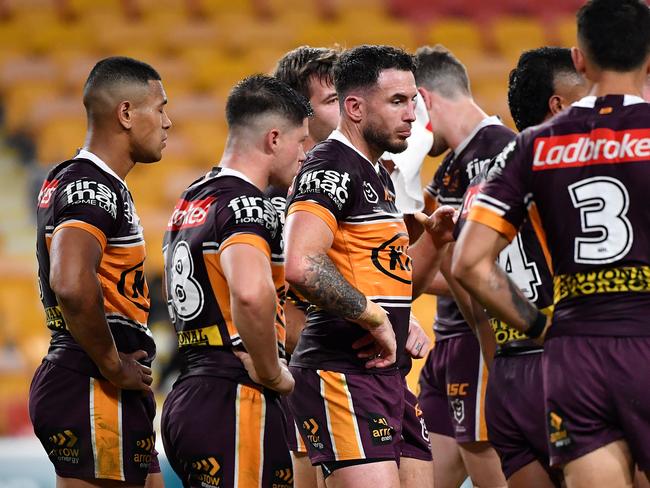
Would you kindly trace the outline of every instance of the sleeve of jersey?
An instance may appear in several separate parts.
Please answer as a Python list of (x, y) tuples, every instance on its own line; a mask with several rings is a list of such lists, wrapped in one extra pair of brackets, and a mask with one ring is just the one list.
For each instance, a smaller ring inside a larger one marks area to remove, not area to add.
[(271, 241), (274, 234), (281, 231), (278, 215), (270, 201), (256, 197), (247, 197), (237, 196), (232, 198), (227, 208), (228, 215), (222, 228), (219, 250), (221, 251), (234, 244), (245, 244), (250, 245), (260, 250), (271, 260)]
[(62, 229), (71, 227), (81, 229), (93, 235), (100, 244), (103, 251), (106, 246), (108, 236), (111, 236), (116, 224), (121, 200), (111, 185), (102, 178), (91, 175), (73, 174), (57, 187), (54, 203), (54, 234)]
[(338, 228), (338, 221), (343, 219), (352, 197), (352, 189), (353, 185), (352, 178), (349, 172), (339, 169), (326, 169), (317, 164), (313, 164), (300, 173), (294, 182), (291, 199), (288, 205), (287, 215), (300, 211), (306, 211), (318, 217), (325, 222), (334, 235)]
[(475, 199), (468, 216), (468, 220), (479, 222), (493, 229), (506, 237), (509, 241), (513, 240), (526, 216), (526, 207), (530, 198), (531, 165), (526, 160), (524, 146), (519, 136), (508, 144), (497, 157), (493, 166), (488, 173), (487, 182)]

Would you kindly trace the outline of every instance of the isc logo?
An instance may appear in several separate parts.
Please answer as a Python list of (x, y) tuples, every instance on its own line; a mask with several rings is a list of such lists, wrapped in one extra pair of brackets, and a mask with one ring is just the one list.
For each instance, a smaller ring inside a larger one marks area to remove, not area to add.
[(467, 388), (469, 387), (469, 383), (447, 383), (447, 392), (448, 396), (467, 396)]

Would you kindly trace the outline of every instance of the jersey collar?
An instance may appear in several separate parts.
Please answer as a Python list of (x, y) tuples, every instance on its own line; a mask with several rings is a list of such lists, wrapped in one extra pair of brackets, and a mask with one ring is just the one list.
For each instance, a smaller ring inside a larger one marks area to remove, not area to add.
[(490, 116), (483, 119), (478, 123), (472, 131), (456, 148), (453, 152), (456, 155), (460, 154), (469, 144), (471, 141), (482, 128), (493, 125), (504, 125), (496, 114), (495, 116)]
[(74, 159), (85, 159), (90, 161), (102, 170), (116, 178), (119, 181), (128, 189), (125, 181), (112, 170), (100, 157), (93, 153), (87, 150), (82, 148), (75, 157)]
[(356, 148), (342, 132), (335, 128), (328, 138), (329, 139), (335, 140), (340, 142), (354, 150), (356, 152), (372, 165), (376, 172), (379, 173), (379, 163), (377, 162), (373, 163), (362, 153)]
[(239, 178), (249, 183), (254, 186), (255, 186), (253, 182), (244, 174), (240, 171), (229, 168), (221, 167), (220, 172), (216, 175), (217, 179), (219, 177), (230, 176)]
[[(586, 108), (594, 108), (596, 103), (597, 97), (593, 95), (589, 95), (574, 103), (571, 105), (575, 107)], [(647, 103), (644, 99), (636, 95), (624, 94), (623, 97), (623, 106), (626, 106), (643, 103)]]

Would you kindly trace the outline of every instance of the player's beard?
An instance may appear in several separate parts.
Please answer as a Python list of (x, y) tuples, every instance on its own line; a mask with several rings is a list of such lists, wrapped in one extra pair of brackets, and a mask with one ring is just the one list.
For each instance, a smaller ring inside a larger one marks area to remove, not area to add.
[(390, 131), (376, 124), (369, 122), (362, 131), (364, 138), (368, 144), (378, 149), (380, 153), (387, 152), (395, 154), (403, 152), (407, 148), (408, 144), (407, 140), (398, 140), (392, 141)]

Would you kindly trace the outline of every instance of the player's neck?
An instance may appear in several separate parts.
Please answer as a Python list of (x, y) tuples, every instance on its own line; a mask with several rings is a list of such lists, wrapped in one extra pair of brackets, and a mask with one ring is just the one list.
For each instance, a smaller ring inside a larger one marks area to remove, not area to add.
[(228, 168), (240, 172), (245, 176), (259, 189), (263, 191), (269, 186), (269, 174), (270, 162), (264, 161), (265, 157), (262, 155), (253, 153), (250, 151), (239, 151), (235, 148), (226, 147), (223, 155), (220, 161), (219, 166), (223, 168)]
[(479, 123), (489, 116), (476, 104), (472, 98), (463, 98), (449, 104), (448, 113), (450, 115), (444, 137), (452, 150), (455, 150), (475, 129)]
[(342, 120), (337, 129), (349, 140), (352, 145), (370, 161), (373, 163), (377, 162), (379, 158), (383, 153), (384, 151), (369, 144), (364, 137), (359, 124), (349, 124)]
[(645, 80), (645, 73), (640, 71), (634, 72), (624, 72), (602, 71), (598, 73), (597, 77), (594, 81), (589, 94), (598, 97), (614, 94), (628, 94), (643, 97), (643, 88)]
[(97, 156), (103, 161), (124, 181), (127, 175), (136, 164), (132, 159), (130, 153), (114, 141), (106, 141), (99, 137), (90, 134), (85, 141), (84, 148)]

